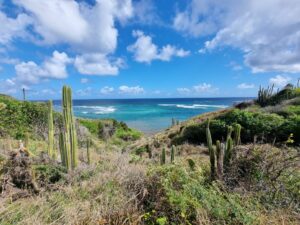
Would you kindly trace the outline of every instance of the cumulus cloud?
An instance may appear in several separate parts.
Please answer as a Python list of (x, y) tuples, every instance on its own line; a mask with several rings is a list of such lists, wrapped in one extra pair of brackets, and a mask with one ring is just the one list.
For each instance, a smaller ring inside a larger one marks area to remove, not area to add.
[(32, 19), (27, 15), (23, 13), (17, 15), (17, 17), (15, 18), (8, 17), (7, 15), (0, 11), (0, 25), (1, 23), (0, 30), (0, 45), (6, 45), (11, 43), (15, 38), (26, 37), (27, 35), (26, 28), (32, 23)]
[(282, 87), (288, 84), (292, 79), (290, 77), (283, 75), (277, 75), (277, 76), (270, 78), (269, 82), (272, 86), (273, 84), (277, 87)]
[(116, 0), (107, 1), (103, 0), (97, 0), (93, 6), (83, 2), (78, 2), (74, 0), (45, 0), (41, 1), (31, 0), (13, 0), (14, 3), (22, 7), (32, 15), (34, 23), (34, 31), (42, 38), (41, 42), (47, 44), (56, 44), (65, 43), (71, 46), (77, 51), (99, 52), (103, 54), (112, 52), (116, 49), (118, 32), (115, 26), (115, 20), (124, 21), (132, 16), (133, 12), (131, 0), (124, 0), (126, 1)]
[(140, 94), (145, 92), (143, 88), (139, 86), (135, 86), (131, 87), (124, 85), (122, 86), (120, 86), (119, 89), (119, 93), (122, 94)]
[(131, 0), (96, 0), (94, 4), (89, 4), (83, 1), (67, 0), (45, 0), (41, 1), (33, 0), (13, 0), (14, 4), (23, 8), (25, 12), (12, 21), (0, 14), (0, 21), (2, 25), (7, 21), (7, 27), (0, 27), (0, 42), (5, 42), (15, 36), (20, 36), (29, 22), (34, 33), (33, 38), (38, 45), (47, 45), (66, 44), (77, 54), (75, 62), (75, 66), (80, 73), (91, 75), (117, 75), (122, 64), (120, 59), (111, 61), (110, 55), (113, 54), (117, 46), (118, 31), (115, 25), (117, 21), (124, 23), (133, 16), (134, 12), (133, 6)]
[(105, 95), (108, 94), (112, 93), (114, 90), (114, 88), (112, 87), (106, 86), (102, 88), (101, 87), (100, 93)]
[(67, 65), (68, 64), (72, 62), (72, 61), (71, 57), (70, 59), (67, 54), (63, 52), (61, 53), (57, 51), (54, 51), (52, 57), (44, 61), (44, 62), (41, 66), (32, 61), (24, 62), (15, 65), (16, 77), (16, 81), (20, 83), (29, 84), (36, 84), (43, 80), (50, 79), (48, 78), (57, 79), (62, 79), (67, 78), (68, 74), (66, 69)]
[(255, 85), (253, 84), (242, 83), (238, 85), (237, 88), (240, 89), (251, 89), (255, 88)]
[(260, 72), (275, 71), (294, 73), (300, 72), (300, 47), (299, 43), (300, 37), (300, 5), (298, 0), (291, 0), (287, 1), (281, 0), (254, 0), (250, 1), (246, 0), (241, 0), (238, 5), (234, 0), (217, 1), (219, 0), (193, 0), (186, 9), (177, 13), (173, 22), (173, 27), (177, 30), (196, 37), (213, 35), (213, 38), (205, 43), (205, 47), (200, 52), (210, 51), (216, 48), (224, 46), (229, 46), (240, 49), (244, 52), (245, 64), (251, 68), (254, 73)]
[(127, 47), (127, 51), (133, 52), (134, 56), (134, 59), (138, 62), (151, 63), (151, 61), (155, 60), (170, 61), (172, 57), (184, 57), (189, 56), (190, 52), (180, 48), (170, 45), (166, 45), (164, 46), (160, 49), (157, 45), (153, 43), (152, 39), (153, 38), (149, 36), (144, 34), (143, 32), (139, 30), (135, 30), (134, 32), (133, 30), (133, 36), (137, 38), (136, 42), (133, 44)]
[(117, 75), (119, 72), (119, 68), (123, 66), (123, 60), (121, 59), (112, 60), (110, 61), (105, 55), (101, 54), (83, 54), (83, 55), (76, 56), (74, 65), (80, 73), (88, 75)]

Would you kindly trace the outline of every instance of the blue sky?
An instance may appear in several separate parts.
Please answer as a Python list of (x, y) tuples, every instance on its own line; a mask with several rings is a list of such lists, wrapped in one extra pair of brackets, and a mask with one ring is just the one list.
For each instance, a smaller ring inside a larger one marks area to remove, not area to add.
[(176, 0), (80, 0), (0, 0), (0, 92), (20, 97), (22, 87), (28, 90), (29, 99), (59, 99), (62, 85), (67, 84), (73, 87), (74, 98), (112, 98), (209, 97), (255, 96), (260, 85), (274, 84), (279, 88), (290, 82), (295, 83), (300, 76), (300, 7), (299, 0), (240, 0), (239, 2), (232, 0)]

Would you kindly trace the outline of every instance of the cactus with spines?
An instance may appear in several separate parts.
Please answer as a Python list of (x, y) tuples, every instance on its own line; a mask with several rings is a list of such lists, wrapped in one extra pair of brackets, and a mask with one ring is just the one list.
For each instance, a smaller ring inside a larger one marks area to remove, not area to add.
[(90, 140), (91, 139), (87, 138), (86, 146), (87, 148), (87, 162), (89, 166), (91, 164), (90, 149)]
[(72, 97), (71, 88), (66, 86), (64, 86), (62, 91), (63, 97), (62, 103), (63, 113), (63, 135), (62, 135), (64, 143), (59, 146), (62, 147), (64, 158), (65, 156), (65, 164), (68, 170), (76, 168), (78, 161), (77, 137), (75, 126), (75, 121), (73, 117), (72, 102)]
[(171, 163), (173, 163), (175, 158), (175, 147), (176, 146), (172, 145), (171, 150), (170, 159)]
[(234, 127), (234, 144), (237, 145), (235, 146), (240, 145), (241, 141), (241, 126), (240, 124), (236, 124)]
[(48, 103), (48, 156), (54, 159), (55, 159), (56, 155), (54, 152), (54, 132), (53, 115), (53, 105), (51, 99)]
[(165, 148), (162, 149), (161, 160), (161, 165), (164, 165), (166, 162), (166, 153)]
[(215, 149), (213, 145), (211, 134), (209, 126), (210, 121), (209, 120), (207, 121), (206, 132), (207, 144), (209, 151), (210, 160), (211, 174), (211, 178), (214, 179), (215, 179), (216, 172), (215, 163)]
[(224, 165), (226, 169), (229, 165), (231, 161), (233, 152), (233, 141), (231, 137), (229, 137), (226, 142), (226, 148), (224, 158)]
[(223, 177), (223, 163), (224, 159), (225, 145), (218, 140), (216, 143), (216, 147), (217, 163), (217, 174), (219, 180), (220, 178), (220, 181)]

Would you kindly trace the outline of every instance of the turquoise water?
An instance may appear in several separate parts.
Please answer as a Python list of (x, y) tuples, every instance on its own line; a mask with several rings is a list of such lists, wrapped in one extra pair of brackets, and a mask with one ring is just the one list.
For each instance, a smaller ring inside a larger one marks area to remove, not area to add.
[[(191, 117), (207, 112), (214, 111), (232, 106), (232, 105), (245, 100), (249, 100), (249, 98), (195, 98), (191, 99), (128, 99), (100, 100), (74, 100), (73, 103), (75, 116), (89, 118), (113, 118), (119, 121), (123, 121), (129, 125), (130, 127), (138, 129), (146, 133), (152, 133), (160, 131), (170, 126), (173, 118), (180, 121), (186, 120)], [(54, 101), (54, 106), (57, 110), (61, 110), (61, 101)]]

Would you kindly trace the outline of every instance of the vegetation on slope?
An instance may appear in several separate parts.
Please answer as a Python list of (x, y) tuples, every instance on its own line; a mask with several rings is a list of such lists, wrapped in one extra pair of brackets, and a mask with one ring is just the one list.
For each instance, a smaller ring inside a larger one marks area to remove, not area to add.
[[(44, 107), (42, 103), (18, 102), (12, 98), (4, 97), (0, 105), (0, 111), (9, 109), (11, 102), (21, 112), (12, 115), (16, 117), (10, 119), (21, 119), (22, 135), (17, 134), (18, 129), (7, 122), (1, 127), (2, 136), (22, 137), (24, 131), (30, 133), (31, 137), (28, 147), (37, 156), (29, 157), (15, 157), (8, 143), (0, 143), (0, 180), (1, 184), (0, 207), (0, 224), (145, 224), (149, 225), (186, 224), (299, 224), (300, 203), (299, 137), (300, 97), (297, 88), (288, 86), (287, 92), (269, 93), (265, 97), (261, 88), (263, 104), (258, 101), (242, 103), (233, 108), (198, 116), (180, 124), (174, 123), (172, 127), (156, 135), (140, 139), (141, 133), (131, 129), (125, 124), (111, 119), (99, 120), (77, 119), (77, 133), (79, 137), (79, 153), (80, 165), (73, 171), (68, 171), (57, 161), (38, 153), (47, 149), (47, 143), (40, 138), (48, 132), (37, 132), (37, 121), (28, 119), (27, 111), (19, 109), (29, 104), (29, 108)], [(218, 150), (228, 139), (228, 130), (230, 126), (238, 128), (230, 137), (231, 155), (226, 163), (222, 176), (211, 176), (212, 162), (219, 159)], [(91, 138), (92, 150), (87, 157), (87, 136)], [(58, 127), (61, 120), (59, 113), (55, 113), (54, 117)], [(210, 151), (206, 146), (207, 136), (211, 132)], [(31, 179), (20, 179), (18, 171), (24, 171), (25, 176)], [(17, 141), (12, 139), (10, 145), (17, 147)], [(209, 132), (207, 134), (207, 119), (210, 119)], [(9, 185), (12, 177), (14, 182), (14, 186)], [(47, 119), (44, 120), (45, 128), (47, 130)], [(240, 139), (234, 134), (240, 132)], [(5, 116), (11, 115), (6, 111)]]

